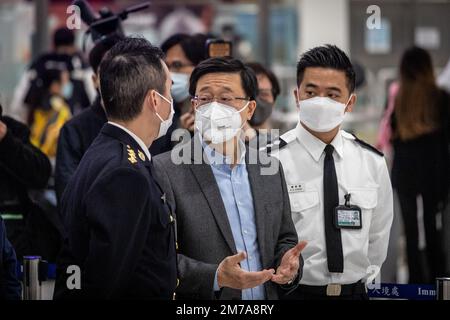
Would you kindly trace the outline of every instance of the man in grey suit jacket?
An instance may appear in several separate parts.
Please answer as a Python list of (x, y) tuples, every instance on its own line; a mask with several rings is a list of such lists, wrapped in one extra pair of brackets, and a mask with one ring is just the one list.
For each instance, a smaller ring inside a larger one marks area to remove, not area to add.
[(211, 58), (199, 64), (192, 73), (189, 89), (193, 99), (196, 121), (196, 133), (193, 139), (178, 146), (171, 152), (154, 157), (155, 175), (165, 193), (165, 198), (174, 211), (177, 223), (179, 284), (176, 297), (183, 299), (278, 299), (280, 290), (285, 293), (296, 288), (301, 277), (302, 264), (301, 251), (307, 243), (299, 241), (291, 218), (288, 194), (281, 166), (276, 159), (266, 157), (264, 165), (261, 160), (264, 156), (244, 145), (240, 132), (244, 122), (251, 118), (256, 105), (254, 100), (257, 92), (256, 78), (253, 72), (238, 60), (230, 58)]

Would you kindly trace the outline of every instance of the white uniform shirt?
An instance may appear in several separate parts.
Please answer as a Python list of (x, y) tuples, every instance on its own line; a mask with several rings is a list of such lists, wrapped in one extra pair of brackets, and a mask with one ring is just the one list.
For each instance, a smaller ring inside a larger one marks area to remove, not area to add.
[(351, 193), (350, 204), (359, 206), (362, 211), (362, 229), (341, 229), (344, 269), (344, 273), (332, 273), (328, 272), (324, 221), (323, 186), (324, 149), (326, 145), (307, 131), (302, 125), (298, 124), (296, 128), (280, 136), (288, 144), (278, 149), (272, 150), (271, 154), (281, 160), (288, 189), (293, 220), (300, 240), (307, 240), (308, 244), (302, 253), (304, 260), (303, 276), (300, 283), (306, 285), (323, 286), (331, 283), (344, 284), (354, 283), (374, 274), (374, 267), (369, 268), (372, 264), (380, 268), (386, 257), (390, 230), (393, 218), (393, 195), (385, 158), (355, 141), (355, 137), (341, 129), (331, 144), (336, 148), (333, 154), (335, 164), (339, 190), (339, 205), (345, 204), (344, 195)]

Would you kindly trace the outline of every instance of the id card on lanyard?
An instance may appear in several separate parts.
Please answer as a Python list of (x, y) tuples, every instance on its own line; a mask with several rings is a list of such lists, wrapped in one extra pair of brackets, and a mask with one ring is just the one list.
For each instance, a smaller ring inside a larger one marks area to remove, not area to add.
[(350, 204), (350, 200), (351, 194), (347, 194), (345, 197), (345, 204), (336, 207), (334, 211), (334, 224), (336, 228), (341, 229), (362, 229), (362, 211), (360, 207)]

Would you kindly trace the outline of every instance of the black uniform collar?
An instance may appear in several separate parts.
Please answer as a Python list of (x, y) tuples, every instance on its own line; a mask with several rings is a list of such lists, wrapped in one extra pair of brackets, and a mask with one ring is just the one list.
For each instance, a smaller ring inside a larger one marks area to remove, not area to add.
[(111, 137), (120, 141), (126, 148), (135, 151), (132, 153), (136, 156), (134, 158), (139, 162), (143, 161), (146, 165), (151, 163), (147, 157), (145, 152), (140, 146), (135, 139), (131, 136), (125, 131), (118, 127), (110, 123), (106, 123), (102, 128), (100, 133)]

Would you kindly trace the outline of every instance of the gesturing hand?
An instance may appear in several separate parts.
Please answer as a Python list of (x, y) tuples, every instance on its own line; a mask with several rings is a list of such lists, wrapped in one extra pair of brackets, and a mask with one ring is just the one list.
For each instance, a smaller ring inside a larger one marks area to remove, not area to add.
[(286, 284), (291, 281), (295, 278), (298, 272), (299, 266), (299, 258), (302, 251), (307, 245), (307, 241), (301, 241), (294, 247), (290, 249), (284, 254), (280, 264), (277, 270), (275, 275), (273, 275), (272, 280), (274, 282), (281, 285)]
[(226, 257), (219, 265), (217, 272), (217, 281), (220, 288), (225, 287), (242, 290), (243, 289), (253, 288), (258, 286), (272, 279), (272, 277), (275, 271), (274, 269), (264, 270), (256, 272), (249, 272), (242, 269), (239, 264), (242, 261), (246, 258), (246, 253), (241, 252), (235, 255)]

